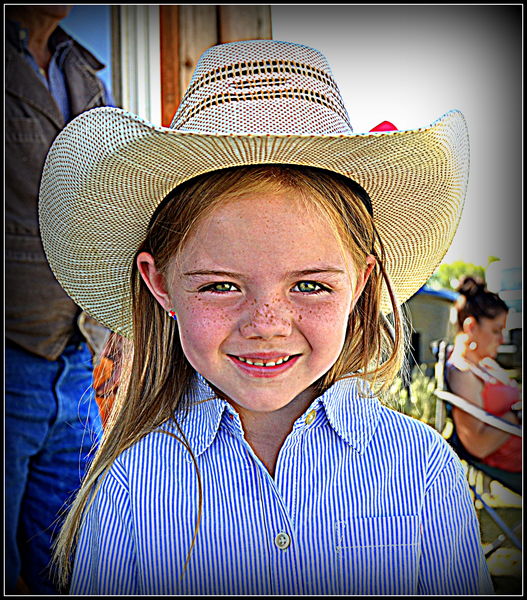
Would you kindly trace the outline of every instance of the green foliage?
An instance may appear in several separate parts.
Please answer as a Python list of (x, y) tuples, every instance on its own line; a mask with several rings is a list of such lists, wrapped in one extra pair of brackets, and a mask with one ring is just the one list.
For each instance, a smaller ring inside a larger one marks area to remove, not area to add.
[(395, 380), (383, 399), (384, 402), (393, 409), (413, 417), (433, 426), (435, 418), (435, 414), (436, 398), (434, 392), (437, 386), (433, 377), (428, 377), (425, 373), (426, 365), (420, 365), (413, 368), (409, 385), (404, 385), (403, 380), (399, 377)]
[(455, 290), (457, 287), (462, 276), (467, 275), (471, 275), (485, 279), (485, 268), (471, 263), (467, 263), (463, 261), (457, 261), (450, 264), (441, 264), (428, 281), (427, 285), (434, 289), (446, 289)]
[(500, 258), (493, 256), (489, 256), (485, 267), (464, 261), (458, 261), (448, 264), (441, 264), (427, 282), (428, 286), (434, 289), (444, 289), (455, 290), (459, 282), (464, 275), (470, 275), (486, 279), (486, 269), (492, 263), (500, 260)]

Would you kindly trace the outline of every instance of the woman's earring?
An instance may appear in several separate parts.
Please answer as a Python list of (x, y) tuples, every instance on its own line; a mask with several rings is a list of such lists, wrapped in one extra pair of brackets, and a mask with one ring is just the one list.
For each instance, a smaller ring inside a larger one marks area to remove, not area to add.
[(169, 310), (168, 313), (168, 315), (172, 318), (177, 321), (177, 317), (176, 313), (172, 310)]
[(478, 346), (476, 342), (474, 341), (469, 344), (469, 349), (472, 350), (476, 350)]

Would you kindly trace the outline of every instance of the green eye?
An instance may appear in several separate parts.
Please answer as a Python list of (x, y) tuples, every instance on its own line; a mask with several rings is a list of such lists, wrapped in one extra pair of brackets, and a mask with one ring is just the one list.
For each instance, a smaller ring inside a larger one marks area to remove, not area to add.
[(293, 289), (302, 293), (312, 293), (310, 294), (316, 293), (325, 292), (329, 291), (329, 289), (316, 282), (312, 281), (301, 281), (296, 284)]
[(199, 291), (203, 292), (222, 293), (234, 291), (238, 291), (238, 288), (234, 284), (227, 282), (220, 282), (212, 284), (206, 286)]
[(233, 284), (225, 283), (218, 283), (211, 287), (216, 291), (224, 292), (227, 291), (231, 291), (231, 290), (234, 286), (231, 285)]

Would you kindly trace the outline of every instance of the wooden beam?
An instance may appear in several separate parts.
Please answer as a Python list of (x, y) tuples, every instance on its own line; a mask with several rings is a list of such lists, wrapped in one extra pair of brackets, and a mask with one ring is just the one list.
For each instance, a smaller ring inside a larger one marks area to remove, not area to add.
[(225, 43), (235, 41), (258, 39), (272, 39), (271, 14), (271, 5), (219, 5), (219, 43)]
[(219, 43), (217, 29), (217, 7), (213, 5), (180, 5), (180, 19), (179, 23), (180, 49), (180, 62), (181, 66), (180, 77), (180, 89), (184, 92), (188, 86), (194, 71), (197, 62), (202, 53), (210, 47)]
[(181, 99), (180, 78), (179, 26), (179, 5), (160, 5), (160, 43), (161, 77), (161, 114), (163, 126), (169, 126)]

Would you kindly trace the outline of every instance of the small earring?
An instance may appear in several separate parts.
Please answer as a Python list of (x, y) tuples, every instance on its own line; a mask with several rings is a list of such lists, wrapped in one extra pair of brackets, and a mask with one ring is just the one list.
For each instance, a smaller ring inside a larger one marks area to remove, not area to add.
[(474, 341), (469, 344), (469, 349), (472, 350), (476, 350), (478, 346), (477, 344), (478, 343)]
[(172, 310), (168, 310), (170, 311), (167, 311), (169, 316), (175, 320), (177, 321), (177, 317), (176, 313)]

